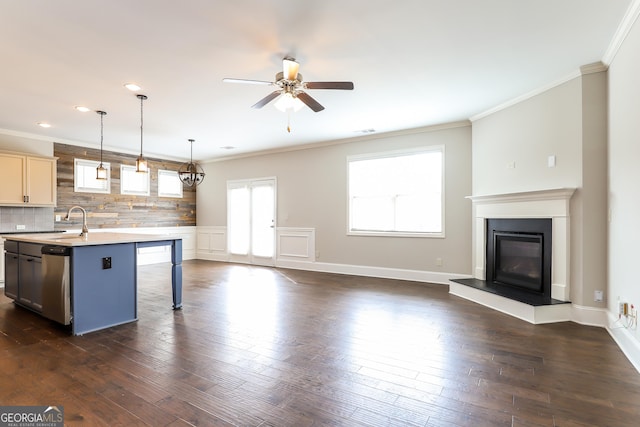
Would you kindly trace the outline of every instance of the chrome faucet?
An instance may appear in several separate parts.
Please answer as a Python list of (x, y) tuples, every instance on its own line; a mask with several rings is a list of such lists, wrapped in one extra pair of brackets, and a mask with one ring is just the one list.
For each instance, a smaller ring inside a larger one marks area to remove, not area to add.
[(70, 216), (71, 212), (75, 209), (77, 209), (81, 210), (82, 214), (83, 220), (82, 232), (81, 232), (80, 236), (87, 236), (88, 234), (87, 219), (87, 213), (85, 209), (77, 205), (70, 207), (64, 219), (65, 221), (69, 221), (71, 219)]

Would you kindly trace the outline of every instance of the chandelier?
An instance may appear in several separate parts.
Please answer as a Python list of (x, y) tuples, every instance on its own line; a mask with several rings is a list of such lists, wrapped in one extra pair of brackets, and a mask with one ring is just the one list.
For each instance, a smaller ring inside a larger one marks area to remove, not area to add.
[(190, 162), (184, 164), (180, 167), (178, 172), (179, 178), (183, 183), (191, 187), (195, 185), (198, 185), (204, 180), (205, 174), (202, 168), (198, 165), (193, 162), (193, 145), (194, 139), (189, 139), (191, 147), (191, 151)]

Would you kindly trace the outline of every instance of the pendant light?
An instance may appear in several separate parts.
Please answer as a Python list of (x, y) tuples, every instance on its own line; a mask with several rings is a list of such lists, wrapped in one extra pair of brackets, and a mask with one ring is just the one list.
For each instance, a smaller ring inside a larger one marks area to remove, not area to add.
[(140, 154), (136, 161), (136, 172), (143, 173), (148, 173), (148, 164), (147, 160), (143, 156), (143, 101), (149, 98), (145, 95), (141, 94), (137, 94), (136, 96), (140, 101)]
[(104, 111), (99, 110), (95, 112), (100, 115), (100, 125), (101, 123), (100, 132), (100, 163), (96, 170), (96, 180), (107, 180), (108, 176), (108, 170), (104, 167), (103, 162), (103, 118), (107, 113)]
[(193, 162), (193, 145), (194, 139), (189, 139), (188, 142), (190, 142), (191, 147), (191, 151), (190, 162), (184, 164), (180, 167), (178, 172), (179, 178), (183, 183), (191, 187), (195, 185), (199, 185), (204, 179), (205, 174), (202, 168), (198, 165)]

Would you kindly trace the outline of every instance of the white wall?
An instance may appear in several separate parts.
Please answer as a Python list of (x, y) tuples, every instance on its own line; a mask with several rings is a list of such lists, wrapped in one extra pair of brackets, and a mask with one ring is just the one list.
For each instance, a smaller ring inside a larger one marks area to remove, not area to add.
[[(640, 168), (638, 164), (640, 157), (640, 23), (636, 21), (609, 67), (609, 207), (611, 213), (609, 227), (609, 308), (613, 315), (613, 320), (617, 319), (617, 306), (618, 298), (633, 303), (636, 307), (640, 306), (640, 286), (638, 253), (640, 255)], [(620, 340), (631, 337), (631, 345), (626, 351), (635, 352), (638, 362), (637, 366), (640, 370), (640, 332), (636, 330), (613, 329), (613, 334)], [(612, 328), (620, 328), (620, 323), (613, 323)]]
[[(325, 263), (453, 273), (469, 275), (471, 271), (471, 203), (463, 197), (471, 195), (471, 131), (468, 123), (361, 138), (357, 140), (301, 150), (270, 154), (204, 164), (206, 179), (197, 190), (198, 226), (226, 226), (226, 182), (230, 180), (277, 176), (278, 190), (277, 227), (306, 227), (315, 229), (316, 261)], [(347, 202), (346, 159), (348, 155), (386, 151), (437, 144), (445, 144), (445, 165), (446, 201), (445, 238), (412, 238), (347, 236)], [(436, 265), (436, 258), (442, 258), (442, 266)]]
[[(576, 160), (581, 157), (581, 82), (579, 77), (518, 104), (473, 122), (473, 195), (497, 194), (566, 187), (574, 188), (580, 186), (581, 162)], [(556, 155), (557, 167), (548, 168), (547, 163), (549, 155)]]
[(53, 156), (53, 143), (54, 142), (40, 139), (35, 139), (8, 133), (0, 133), (0, 150), (5, 151), (24, 153), (49, 157)]

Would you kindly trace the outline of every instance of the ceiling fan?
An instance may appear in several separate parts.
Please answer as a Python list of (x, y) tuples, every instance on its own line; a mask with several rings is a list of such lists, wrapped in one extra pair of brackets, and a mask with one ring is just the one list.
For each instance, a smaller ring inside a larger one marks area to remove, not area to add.
[(242, 83), (277, 86), (279, 88), (256, 103), (251, 107), (257, 109), (261, 108), (277, 98), (281, 98), (276, 103), (276, 108), (285, 111), (298, 110), (303, 104), (307, 106), (315, 112), (323, 111), (324, 107), (312, 97), (303, 90), (310, 89), (324, 89), (353, 90), (354, 86), (353, 82), (307, 82), (303, 81), (302, 74), (298, 73), (299, 67), (299, 63), (293, 58), (287, 56), (283, 60), (283, 71), (277, 73), (273, 82), (256, 80), (225, 78), (222, 81), (230, 83)]

